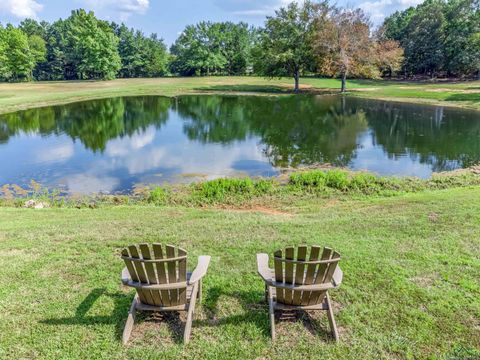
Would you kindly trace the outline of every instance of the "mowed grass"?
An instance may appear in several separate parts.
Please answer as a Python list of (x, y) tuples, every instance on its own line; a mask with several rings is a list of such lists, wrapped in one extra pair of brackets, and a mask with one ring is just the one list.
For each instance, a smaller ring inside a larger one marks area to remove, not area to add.
[[(265, 207), (248, 210), (209, 208), (137, 206), (106, 206), (95, 209), (56, 208), (39, 210), (0, 208), (0, 358), (138, 358), (175, 359), (179, 358), (216, 359), (423, 358), (480, 356), (480, 187), (421, 192), (391, 197), (329, 197), (303, 196), (271, 206), (277, 211), (269, 211)], [(121, 288), (119, 275), (123, 265), (118, 253), (123, 246), (144, 242), (159, 242), (180, 245), (189, 251), (189, 269), (196, 265), (196, 257), (201, 254), (212, 255), (212, 262), (204, 284), (204, 303), (197, 308), (190, 343), (185, 347), (181, 342), (184, 318), (141, 316), (128, 347), (121, 346), (120, 337), (134, 291)], [(341, 288), (331, 293), (341, 338), (337, 345), (330, 336), (326, 314), (299, 314), (296, 320), (278, 319), (276, 344), (270, 342), (267, 306), (264, 301), (262, 283), (256, 272), (255, 254), (298, 244), (316, 244), (333, 247), (342, 254), (341, 266), (344, 272), (344, 281)]]
[[(293, 86), (293, 80), (288, 78), (276, 79), (267, 79), (260, 77), (198, 77), (192, 78), (121, 79), (110, 81), (74, 81), (40, 82), (13, 84), (0, 83), (0, 114), (28, 108), (85, 100), (118, 96), (155, 95), (173, 96), (186, 94), (212, 92), (219, 93), (242, 93), (275, 94), (290, 93)], [(440, 82), (436, 83), (426, 82), (408, 82), (377, 80), (349, 80), (348, 85), (349, 95), (381, 99), (424, 103), (480, 109), (480, 81), (462, 82)], [(340, 80), (334, 79), (303, 78), (301, 82), (302, 90), (306, 92), (323, 93), (337, 93), (340, 88)]]

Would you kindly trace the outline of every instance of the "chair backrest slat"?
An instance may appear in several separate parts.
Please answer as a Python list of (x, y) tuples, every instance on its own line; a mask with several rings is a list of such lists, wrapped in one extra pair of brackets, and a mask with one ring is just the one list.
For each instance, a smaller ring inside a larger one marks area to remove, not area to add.
[[(144, 265), (147, 277), (150, 284), (158, 284), (157, 278), (154, 267), (154, 264), (150, 262), (145, 262)], [(139, 246), (141, 254), (143, 259), (147, 260), (151, 260), (151, 255), (150, 250), (148, 244), (140, 244)], [(151, 297), (153, 302), (156, 306), (162, 306), (161, 296), (159, 291), (154, 290), (150, 290)]]
[[(156, 284), (172, 284), (181, 283), (185, 284), (187, 279), (187, 254), (185, 250), (169, 245), (165, 246), (165, 252), (161, 244), (153, 244), (151, 247), (147, 244), (141, 244), (137, 246), (132, 245), (127, 248), (122, 250), (122, 256), (124, 260), (131, 277), (132, 281), (147, 285)], [(187, 286), (182, 284), (180, 288), (171, 290), (146, 289), (136, 285), (136, 289), (141, 302), (147, 305), (168, 307), (186, 304), (187, 298)]]
[[(304, 285), (305, 268), (305, 264), (300, 262), (296, 264), (295, 273), (295, 285)], [(296, 259), (299, 261), (305, 261), (307, 253), (307, 246), (299, 246), (297, 251), (297, 255)], [(302, 291), (293, 291), (293, 305), (300, 305), (302, 296)]]
[[(145, 262), (144, 265), (147, 277), (150, 284), (156, 284), (158, 283), (154, 267), (154, 264), (150, 262)], [(141, 244), (139, 245), (142, 256), (143, 259), (148, 260), (152, 260), (151, 256), (150, 251), (148, 244)]]
[[(316, 246), (312, 246), (309, 250), (308, 246), (302, 245), (297, 248), (289, 247), (283, 251), (279, 250), (274, 253), (274, 263), (275, 281), (283, 284), (304, 285), (331, 283), (334, 272), (340, 259), (340, 254), (329, 248), (324, 248), (320, 256), (320, 247)], [(291, 289), (276, 288), (276, 301), (288, 305), (315, 305), (321, 303), (324, 299), (326, 294), (326, 290), (318, 291), (306, 291)], [(325, 263), (317, 263), (320, 261), (329, 261)], [(307, 260), (308, 251), (310, 252)]]
[[(142, 262), (133, 261), (134, 266), (140, 282), (148, 284), (148, 280)], [(138, 292), (141, 300), (143, 294), (144, 301), (148, 303), (153, 305), (154, 303), (152, 295), (150, 291), (140, 288)], [(137, 247), (134, 244), (128, 247), (131, 257), (139, 259), (140, 257)]]
[[(178, 261), (178, 282), (183, 282), (187, 280), (187, 264), (186, 259), (182, 259)], [(184, 289), (179, 289), (179, 295), (178, 293), (179, 302), (181, 303), (185, 303), (186, 301), (186, 288)], [(180, 248), (178, 250), (178, 257), (186, 255), (186, 251)]]
[[(317, 265), (315, 264), (311, 264), (307, 265), (307, 270), (304, 283), (305, 285), (309, 285), (313, 284), (315, 272)], [(319, 258), (320, 251), (320, 247), (316, 246), (312, 246), (310, 252), (309, 261), (317, 261)]]
[[(318, 266), (317, 264), (308, 264), (307, 267), (304, 283), (306, 285), (310, 285), (314, 283), (315, 277), (315, 273)], [(310, 252), (309, 261), (318, 261), (320, 254), (320, 247), (316, 246), (311, 246)], [(312, 291), (303, 291), (300, 303), (300, 305), (308, 305)]]
[[(319, 264), (317, 268), (317, 273), (316, 271), (314, 283), (316, 284), (320, 284), (324, 283), (325, 275), (327, 271), (330, 264), (329, 263)], [(325, 291), (313, 291), (310, 295), (309, 301), (308, 305), (313, 305), (317, 304), (322, 301), (326, 293)], [(321, 260), (330, 260), (333, 249), (326, 247), (324, 247), (321, 257)]]
[[(338, 262), (333, 262), (327, 265), (329, 265), (329, 266), (324, 278), (323, 283), (331, 282), (333, 275), (338, 264)], [(331, 259), (338, 259), (340, 258), (340, 254), (336, 251), (332, 253)]]
[[(177, 282), (177, 274), (176, 263), (172, 261), (173, 262), (167, 262), (168, 277), (168, 281), (169, 283), (173, 283)], [(175, 289), (169, 291), (170, 295), (170, 298), (171, 306), (176, 306), (178, 303), (178, 291), (179, 290)], [(174, 258), (175, 256), (175, 247), (167, 244), (166, 249), (167, 258)]]
[[(285, 271), (284, 282), (287, 284), (293, 284), (294, 282), (293, 273), (294, 275), (294, 267), (293, 263), (287, 262), (285, 264)], [(291, 290), (285, 289), (285, 302), (288, 304), (292, 304), (293, 300), (293, 291)], [(285, 249), (285, 258), (291, 260), (295, 259), (294, 258), (294, 249), (293, 247), (289, 247)]]
[[(165, 268), (165, 262), (157, 262), (156, 264), (157, 276), (159, 284), (166, 284), (167, 280)], [(152, 247), (155, 258), (160, 260), (164, 258), (162, 246), (161, 244), (153, 244)], [(170, 306), (169, 291), (167, 290), (160, 291), (161, 296), (162, 306)]]
[[(275, 281), (278, 282), (284, 282), (283, 263), (279, 259), (283, 258), (282, 257), (282, 250), (279, 250), (274, 253), (274, 263)], [(277, 288), (276, 291), (276, 297), (278, 302), (284, 302), (284, 290), (282, 289)]]
[[(135, 268), (132, 261), (126, 258), (124, 260), (124, 261), (127, 268), (133, 281), (139, 281)], [(122, 256), (124, 257), (130, 257), (130, 255), (127, 249), (126, 248), (122, 250)]]

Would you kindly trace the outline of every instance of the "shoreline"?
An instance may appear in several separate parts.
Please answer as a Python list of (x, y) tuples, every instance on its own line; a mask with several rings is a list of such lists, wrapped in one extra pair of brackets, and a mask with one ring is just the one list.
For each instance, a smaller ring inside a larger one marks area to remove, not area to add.
[[(290, 88), (290, 79), (277, 79), (267, 80), (263, 78), (251, 77), (220, 77), (202, 78), (191, 78), (120, 79), (109, 81), (67, 81), (0, 84), (0, 115), (25, 110), (50, 106), (64, 105), (72, 103), (116, 97), (137, 96), (158, 96), (173, 97), (187, 95), (221, 95), (244, 96), (275, 96), (294, 95)], [(374, 82), (370, 81), (350, 80), (349, 85), (350, 90), (345, 96), (359, 97), (366, 99), (432, 106), (438, 106), (480, 111), (480, 91), (474, 90), (469, 90), (469, 86), (475, 89), (480, 86), (479, 81), (447, 84), (443, 83), (433, 84), (406, 82), (399, 83), (385, 80)], [(335, 87), (335, 79), (313, 79), (305, 78), (302, 87), (302, 94), (313, 95), (341, 95)], [(451, 97), (464, 95), (469, 97), (473, 100), (457, 101), (435, 98), (439, 93), (442, 97), (447, 91)], [(423, 93), (424, 97), (418, 95), (419, 88)], [(412, 95), (405, 95), (406, 91)], [(391, 96), (386, 93), (393, 92)]]

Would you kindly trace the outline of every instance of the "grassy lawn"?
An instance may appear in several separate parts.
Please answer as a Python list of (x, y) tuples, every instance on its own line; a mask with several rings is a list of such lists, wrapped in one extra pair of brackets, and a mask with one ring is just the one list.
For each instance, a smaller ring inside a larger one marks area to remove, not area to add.
[[(212, 208), (133, 206), (105, 206), (95, 209), (55, 208), (40, 210), (0, 208), (0, 351), (0, 358), (178, 358), (235, 359), (358, 358), (427, 358), (455, 356), (480, 355), (480, 186), (458, 189), (428, 191), (391, 197), (303, 196), (271, 205), (277, 211), (268, 211), (264, 208), (253, 211)], [(125, 245), (141, 242), (166, 242), (184, 247), (190, 254), (189, 268), (196, 266), (196, 256), (207, 253), (213, 258), (205, 283), (204, 304), (197, 309), (190, 344), (185, 347), (181, 344), (183, 317), (170, 316), (163, 322), (148, 316), (141, 317), (128, 347), (121, 346), (120, 337), (133, 292), (120, 287), (119, 274), (123, 266), (118, 251)], [(297, 244), (317, 244), (332, 246), (341, 253), (344, 282), (341, 288), (331, 294), (342, 341), (336, 345), (329, 335), (326, 314), (300, 314), (297, 321), (282, 320), (277, 324), (278, 338), (274, 345), (270, 342), (267, 307), (263, 300), (263, 285), (256, 273), (255, 254)]]
[[(289, 93), (294, 83), (289, 79), (274, 79), (270, 80), (259, 77), (203, 77), (201, 78), (169, 78), (147, 79), (121, 79), (110, 81), (81, 81), (45, 82), (13, 84), (0, 83), (0, 113), (4, 113), (27, 108), (91, 99), (127, 95), (159, 95), (172, 96), (190, 93), (216, 92), (259, 93)], [(454, 106), (480, 109), (480, 81), (472, 82), (447, 83), (443, 82), (436, 83), (400, 82), (377, 80), (353, 80), (348, 82), (348, 88), (351, 95), (373, 98)], [(303, 91), (326, 93), (336, 93), (340, 87), (339, 81), (335, 79), (324, 79), (306, 78), (301, 81)]]

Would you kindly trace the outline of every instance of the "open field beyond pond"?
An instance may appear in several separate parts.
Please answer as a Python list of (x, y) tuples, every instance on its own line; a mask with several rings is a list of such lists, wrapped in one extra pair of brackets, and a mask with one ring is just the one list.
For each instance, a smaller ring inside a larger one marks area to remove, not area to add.
[[(423, 358), (480, 356), (480, 187), (462, 188), (421, 192), (390, 197), (299, 196), (250, 208), (203, 208), (139, 206), (103, 206), (97, 209), (56, 208), (39, 210), (0, 208), (0, 319), (0, 358), (200, 358), (204, 359)], [(170, 316), (165, 320), (142, 316), (128, 346), (122, 347), (120, 338), (133, 293), (120, 287), (120, 272), (123, 265), (118, 253), (125, 245), (143, 242), (166, 242), (184, 247), (190, 253), (189, 268), (194, 268), (198, 254), (212, 255), (212, 263), (204, 284), (204, 302), (195, 315), (191, 341), (185, 348), (181, 342), (183, 317)], [(267, 306), (264, 302), (262, 282), (256, 273), (255, 254), (297, 244), (319, 244), (333, 247), (341, 253), (344, 282), (332, 295), (341, 341), (336, 345), (329, 334), (326, 315), (301, 315), (295, 320), (280, 320), (277, 326), (278, 338), (274, 345), (270, 342)]]
[[(220, 93), (287, 93), (291, 91), (293, 84), (292, 79), (267, 79), (259, 77), (196, 77), (190, 78), (123, 79), (108, 81), (78, 81), (40, 82), (13, 84), (0, 83), (0, 113), (4, 113), (41, 106), (59, 104), (92, 99), (119, 96), (150, 95), (159, 95), (172, 96), (184, 94), (213, 92)], [(471, 108), (480, 110), (480, 81), (470, 82), (440, 82), (436, 83), (422, 82), (402, 82), (378, 80), (352, 80), (347, 83), (350, 95), (373, 98)], [(340, 81), (335, 79), (324, 79), (306, 78), (301, 80), (301, 91), (324, 93), (337, 93), (340, 88)]]

